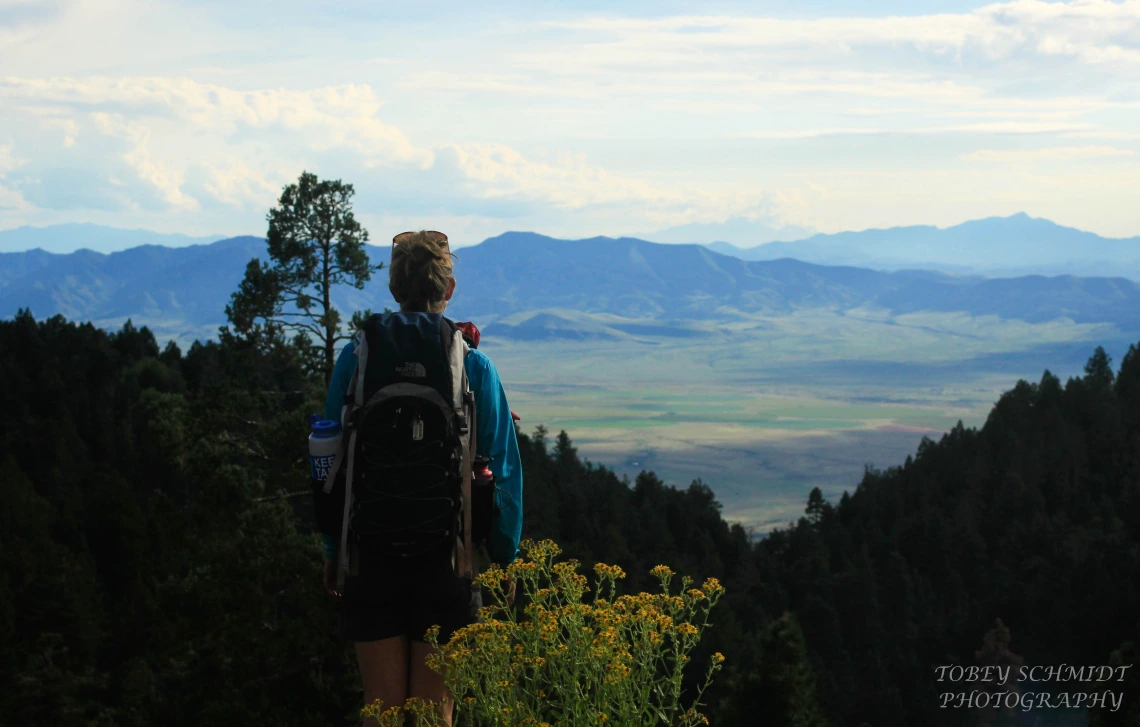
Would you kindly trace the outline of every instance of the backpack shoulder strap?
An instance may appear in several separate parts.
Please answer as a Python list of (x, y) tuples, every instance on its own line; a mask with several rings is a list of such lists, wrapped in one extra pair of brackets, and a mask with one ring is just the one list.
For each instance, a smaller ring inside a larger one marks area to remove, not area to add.
[(462, 490), (462, 536), (457, 538), (453, 558), (453, 565), (457, 574), (462, 577), (470, 578), (474, 576), (472, 525), (472, 475), (476, 445), (476, 421), (473, 395), (466, 374), (465, 359), (471, 350), (464, 335), (464, 331), (447, 318), (441, 318), (441, 341), (448, 363), (451, 392), (451, 403), (459, 429), (463, 455), (461, 475), (463, 479)]
[(471, 391), (467, 380), (464, 362), (471, 349), (462, 329), (446, 318), (441, 318), (440, 327), (442, 348), (448, 363), (450, 391), (450, 402), (460, 425), (460, 433), (466, 435), (470, 426), (467, 408), (467, 394)]

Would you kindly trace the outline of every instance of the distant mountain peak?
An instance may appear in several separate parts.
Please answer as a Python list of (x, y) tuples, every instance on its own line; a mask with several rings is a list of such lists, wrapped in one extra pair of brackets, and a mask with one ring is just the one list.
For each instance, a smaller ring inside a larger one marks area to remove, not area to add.
[(747, 260), (770, 260), (788, 257), (824, 265), (849, 265), (880, 270), (923, 269), (1004, 277), (1031, 274), (1049, 275), (1124, 276), (1140, 280), (1140, 237), (1124, 239), (1105, 238), (1093, 233), (1063, 226), (1045, 218), (1034, 217), (1023, 211), (1004, 217), (997, 216), (973, 220), (943, 228), (926, 225), (888, 228), (815, 235), (800, 241), (771, 243), (740, 250), (719, 242), (706, 247)]

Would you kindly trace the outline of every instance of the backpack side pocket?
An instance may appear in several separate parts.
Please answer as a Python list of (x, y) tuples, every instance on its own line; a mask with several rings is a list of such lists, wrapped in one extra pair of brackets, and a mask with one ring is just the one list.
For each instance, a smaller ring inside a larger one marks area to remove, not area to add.
[(311, 478), (310, 482), (313, 498), (313, 507), (314, 517), (318, 530), (323, 534), (334, 536), (339, 540), (344, 516), (345, 486), (345, 468), (338, 468), (332, 489), (329, 493), (324, 492), (325, 481)]

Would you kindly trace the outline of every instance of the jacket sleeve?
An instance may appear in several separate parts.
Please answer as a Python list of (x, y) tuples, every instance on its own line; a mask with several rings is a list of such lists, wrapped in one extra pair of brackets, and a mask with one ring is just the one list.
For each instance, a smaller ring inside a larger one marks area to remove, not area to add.
[(522, 528), (522, 470), (514, 424), (506, 396), (496, 368), (487, 356), (478, 350), (472, 350), (464, 362), (476, 403), (477, 453), (490, 458), (490, 468), (495, 476), (496, 488), (496, 500), (500, 513), (488, 538), (489, 554), (496, 563), (507, 565), (517, 557)]
[(346, 393), (356, 365), (354, 342), (350, 340), (348, 344), (343, 348), (334, 366), (326, 399), (323, 419), (340, 422), (342, 409)]
[[(354, 343), (350, 341), (342, 350), (335, 364), (326, 399), (323, 419), (340, 422), (342, 409), (349, 382), (354, 372), (356, 360)], [(336, 560), (339, 543), (339, 534), (322, 534), (325, 547), (325, 555), (327, 560)]]

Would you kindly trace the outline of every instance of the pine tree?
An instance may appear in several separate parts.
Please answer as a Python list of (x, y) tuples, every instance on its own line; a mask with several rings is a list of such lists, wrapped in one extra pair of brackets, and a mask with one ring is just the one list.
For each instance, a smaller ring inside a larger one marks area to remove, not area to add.
[[(1117, 649), (1113, 651), (1105, 664), (1119, 670), (1114, 674), (1115, 680), (1104, 683), (1108, 690), (1114, 693), (1106, 702), (1108, 706), (1091, 710), (1089, 727), (1140, 727), (1140, 651), (1132, 641), (1126, 641)], [(1116, 703), (1112, 699), (1119, 700), (1119, 708), (1113, 708)]]
[(327, 385), (335, 362), (335, 344), (351, 335), (342, 331), (340, 312), (332, 305), (331, 294), (335, 286), (347, 284), (360, 290), (383, 265), (371, 265), (364, 246), (369, 234), (355, 218), (352, 209), (353, 186), (337, 180), (322, 180), (305, 171), (296, 183), (285, 187), (276, 206), (269, 211), (267, 241), (269, 262), (265, 264), (255, 258), (247, 266), (244, 278), (226, 308), (226, 314), (238, 335), (265, 345), (278, 343), (286, 332), (294, 333), (294, 343), (309, 350)]
[(810, 522), (814, 523), (818, 523), (822, 517), (826, 503), (823, 498), (822, 493), (819, 487), (815, 487), (810, 491), (805, 511)]
[(762, 725), (766, 727), (827, 727), (828, 723), (824, 717), (817, 700), (814, 672), (808, 659), (804, 637), (797, 619), (790, 613), (786, 613), (766, 626), (759, 638), (759, 663), (755, 671), (737, 681), (721, 723), (729, 727), (744, 727), (748, 725)]
[(1111, 359), (1102, 346), (1097, 346), (1093, 354), (1089, 359), (1084, 368), (1087, 382), (1098, 386), (1112, 386), (1114, 379), (1114, 375), (1111, 366)]

